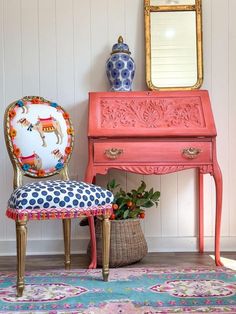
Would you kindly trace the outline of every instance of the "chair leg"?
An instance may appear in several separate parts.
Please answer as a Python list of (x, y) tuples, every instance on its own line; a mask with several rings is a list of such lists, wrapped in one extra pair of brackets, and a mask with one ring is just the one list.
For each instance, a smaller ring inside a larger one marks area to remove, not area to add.
[(110, 224), (109, 215), (105, 215), (103, 216), (102, 225), (102, 254), (103, 272), (103, 279), (104, 281), (108, 281), (109, 271), (109, 266), (110, 248)]
[(24, 280), (25, 272), (25, 257), (26, 253), (27, 233), (27, 221), (16, 221), (16, 235), (17, 255), (17, 296), (20, 297), (23, 295), (24, 288), (25, 286)]
[(71, 219), (63, 219), (63, 226), (64, 244), (64, 259), (65, 269), (70, 269), (71, 263)]

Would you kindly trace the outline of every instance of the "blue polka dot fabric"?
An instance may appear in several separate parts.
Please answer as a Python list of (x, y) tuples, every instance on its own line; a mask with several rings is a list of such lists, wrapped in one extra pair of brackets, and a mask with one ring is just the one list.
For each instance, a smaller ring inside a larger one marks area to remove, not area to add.
[(63, 218), (73, 218), (84, 215), (95, 215), (104, 214), (107, 210), (111, 210), (111, 204), (113, 200), (113, 195), (110, 191), (95, 185), (76, 181), (67, 181), (59, 180), (51, 181), (43, 181), (27, 184), (15, 190), (12, 194), (8, 202), (7, 216), (14, 219), (40, 219)]

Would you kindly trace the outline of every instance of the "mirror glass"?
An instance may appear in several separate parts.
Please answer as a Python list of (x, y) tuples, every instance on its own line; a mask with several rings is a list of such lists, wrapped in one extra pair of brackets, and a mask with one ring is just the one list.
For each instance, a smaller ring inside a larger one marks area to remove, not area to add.
[(200, 88), (203, 79), (202, 58), (201, 10), (200, 0), (191, 0), (145, 0), (145, 24), (146, 46), (146, 78), (149, 89), (167, 90), (169, 89), (174, 90), (183, 89), (183, 90)]
[(193, 86), (197, 80), (197, 67), (196, 44), (196, 33), (195, 28), (196, 20), (194, 12), (151, 12), (151, 27), (152, 31), (151, 36), (152, 58), (151, 57), (152, 82), (155, 86), (162, 87), (189, 86)]

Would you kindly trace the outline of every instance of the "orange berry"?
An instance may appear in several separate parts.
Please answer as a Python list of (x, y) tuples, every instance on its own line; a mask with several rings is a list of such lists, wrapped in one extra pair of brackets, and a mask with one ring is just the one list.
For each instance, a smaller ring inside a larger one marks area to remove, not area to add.
[(132, 207), (133, 206), (133, 202), (132, 201), (128, 201), (127, 204), (128, 207)]
[(116, 217), (115, 214), (111, 214), (110, 219), (111, 220), (115, 220)]
[(118, 204), (113, 204), (112, 206), (113, 210), (117, 210), (119, 208)]
[(141, 219), (145, 218), (145, 213), (143, 212), (142, 211), (139, 215), (139, 216)]

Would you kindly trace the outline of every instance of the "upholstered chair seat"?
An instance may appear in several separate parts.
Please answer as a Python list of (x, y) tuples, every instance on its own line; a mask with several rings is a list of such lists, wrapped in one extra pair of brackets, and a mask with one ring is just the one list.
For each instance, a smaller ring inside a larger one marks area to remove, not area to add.
[[(7, 216), (15, 221), (16, 227), (17, 261), (17, 296), (22, 296), (24, 289), (25, 260), (27, 237), (27, 222), (31, 220), (43, 220), (60, 219), (63, 223), (64, 251), (65, 253), (64, 262), (66, 269), (70, 268), (71, 261), (70, 252), (71, 230), (71, 218), (88, 217), (90, 222), (90, 230), (92, 242), (93, 262), (95, 258), (96, 247), (93, 216), (99, 216), (102, 221), (103, 245), (103, 280), (108, 281), (109, 269), (110, 223), (109, 218), (112, 211), (112, 204), (113, 196), (111, 192), (96, 185), (70, 180), (68, 172), (68, 163), (71, 156), (74, 140), (74, 130), (68, 113), (58, 104), (37, 96), (27, 96), (10, 104), (5, 112), (4, 125), (6, 144), (14, 171), (13, 191), (9, 199), (6, 212)], [(23, 185), (23, 176), (30, 177), (37, 180)], [(48, 178), (57, 174), (61, 175), (62, 180), (48, 180)]]
[(104, 214), (107, 208), (109, 209), (112, 198), (112, 193), (109, 191), (93, 184), (87, 184), (83, 182), (58, 180), (50, 180), (46, 181), (41, 181), (27, 184), (16, 189), (14, 191), (11, 195), (8, 203), (7, 214), (8, 218), (18, 219), (37, 220), (54, 218), (58, 219), (69, 218), (75, 218), (83, 216), (92, 216), (100, 214)]

